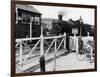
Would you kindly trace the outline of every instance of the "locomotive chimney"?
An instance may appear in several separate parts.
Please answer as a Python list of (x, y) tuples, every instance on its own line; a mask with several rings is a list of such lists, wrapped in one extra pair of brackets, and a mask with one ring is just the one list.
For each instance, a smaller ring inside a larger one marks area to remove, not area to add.
[(62, 20), (62, 15), (58, 15), (58, 18), (61, 22)]

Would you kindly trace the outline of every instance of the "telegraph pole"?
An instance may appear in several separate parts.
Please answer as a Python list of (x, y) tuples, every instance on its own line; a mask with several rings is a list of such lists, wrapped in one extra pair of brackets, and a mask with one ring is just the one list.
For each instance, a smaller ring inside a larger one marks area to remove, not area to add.
[(82, 32), (81, 28), (82, 30), (82, 25), (83, 21), (81, 15), (80, 17), (80, 38), (81, 36), (81, 30)]

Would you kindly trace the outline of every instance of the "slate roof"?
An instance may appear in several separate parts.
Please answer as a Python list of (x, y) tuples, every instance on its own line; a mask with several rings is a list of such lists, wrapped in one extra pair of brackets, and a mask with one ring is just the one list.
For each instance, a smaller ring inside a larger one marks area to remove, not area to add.
[(28, 11), (40, 14), (42, 14), (32, 6), (21, 4), (16, 4), (16, 8), (17, 8)]

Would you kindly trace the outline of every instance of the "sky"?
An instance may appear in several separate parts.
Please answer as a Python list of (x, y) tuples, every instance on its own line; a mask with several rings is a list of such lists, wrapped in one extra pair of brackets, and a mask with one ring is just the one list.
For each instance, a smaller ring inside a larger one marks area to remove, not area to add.
[(68, 7), (64, 7), (50, 6), (46, 6), (40, 5), (42, 6), (38, 5), (31, 5), (38, 10), (42, 15), (42, 18), (52, 18), (57, 19), (58, 18), (58, 14), (61, 13), (63, 13), (63, 20), (67, 20), (66, 21), (70, 19), (77, 20), (81, 17), (80, 16), (82, 17), (84, 23), (85, 23), (89, 24), (94, 25), (94, 9), (86, 8), (78, 8)]

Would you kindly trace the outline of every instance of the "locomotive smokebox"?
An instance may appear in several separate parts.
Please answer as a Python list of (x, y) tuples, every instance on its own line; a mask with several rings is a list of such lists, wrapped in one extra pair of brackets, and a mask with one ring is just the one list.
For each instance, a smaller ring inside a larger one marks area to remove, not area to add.
[(62, 21), (62, 18), (63, 16), (59, 14), (58, 17), (59, 20)]

